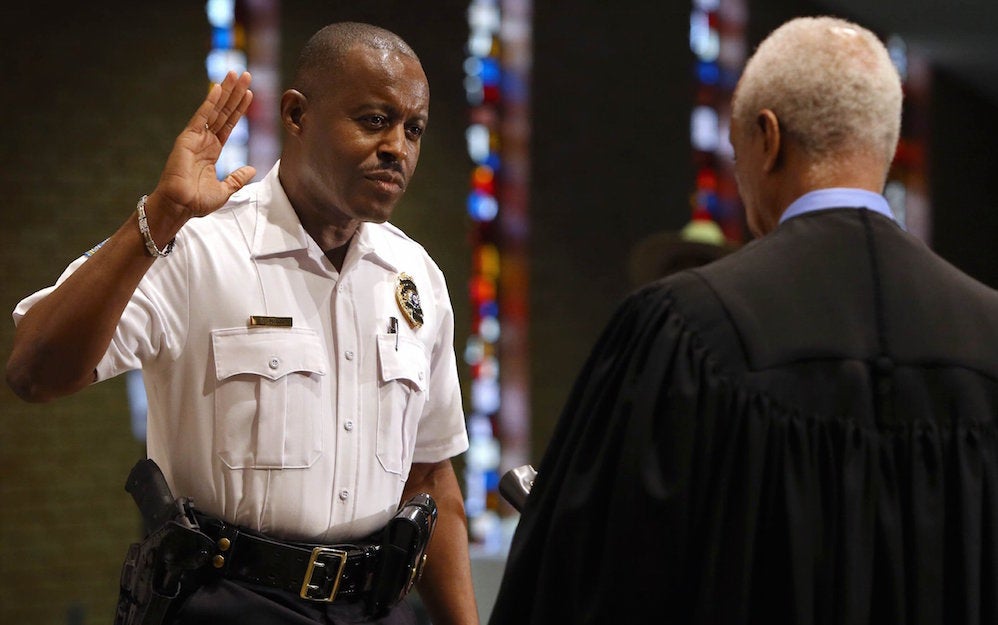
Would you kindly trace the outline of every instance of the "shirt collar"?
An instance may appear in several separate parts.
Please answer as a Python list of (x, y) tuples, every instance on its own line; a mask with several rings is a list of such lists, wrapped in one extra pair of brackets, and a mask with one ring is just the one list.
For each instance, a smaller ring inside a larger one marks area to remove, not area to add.
[(800, 197), (788, 206), (779, 219), (780, 224), (789, 219), (810, 212), (832, 208), (865, 208), (883, 215), (896, 222), (895, 218), (885, 198), (881, 195), (862, 189), (837, 187), (815, 190)]
[(388, 236), (394, 227), (384, 224), (362, 223), (359, 227), (353, 243), (356, 247), (357, 258), (365, 259), (378, 262), (391, 272), (397, 272), (400, 264), (398, 251), (393, 241), (393, 237)]
[(278, 161), (256, 187), (255, 201), (257, 210), (256, 223), (252, 237), (251, 252), (253, 258), (304, 250), (309, 247), (310, 238), (302, 226), (278, 178), (280, 161)]
[[(255, 199), (258, 213), (251, 251), (253, 258), (289, 253), (314, 248), (318, 256), (323, 255), (318, 245), (304, 229), (281, 184), (278, 175), (280, 162), (279, 160), (257, 186)], [(350, 253), (358, 258), (365, 258), (379, 262), (391, 271), (397, 271), (398, 261), (398, 252), (389, 234), (395, 227), (364, 223), (360, 225), (352, 245), (356, 247)]]

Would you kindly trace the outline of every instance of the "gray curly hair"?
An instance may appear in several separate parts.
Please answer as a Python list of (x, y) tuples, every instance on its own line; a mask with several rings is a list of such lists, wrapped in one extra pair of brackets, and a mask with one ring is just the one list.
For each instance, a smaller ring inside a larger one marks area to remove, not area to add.
[(770, 109), (777, 115), (783, 133), (796, 140), (815, 163), (834, 159), (838, 156), (861, 151), (879, 151), (889, 164), (895, 153), (900, 131), (902, 99), (900, 78), (883, 43), (870, 31), (851, 22), (833, 17), (804, 17), (790, 20), (772, 32), (759, 46), (746, 65), (732, 102), (732, 116), (747, 130), (761, 109)]

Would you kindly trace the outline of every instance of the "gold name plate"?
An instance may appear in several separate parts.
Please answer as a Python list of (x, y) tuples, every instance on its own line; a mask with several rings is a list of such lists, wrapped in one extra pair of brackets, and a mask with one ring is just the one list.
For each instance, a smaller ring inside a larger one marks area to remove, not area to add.
[(250, 317), (250, 326), (286, 327), (293, 327), (292, 317), (285, 317), (263, 316), (254, 315)]

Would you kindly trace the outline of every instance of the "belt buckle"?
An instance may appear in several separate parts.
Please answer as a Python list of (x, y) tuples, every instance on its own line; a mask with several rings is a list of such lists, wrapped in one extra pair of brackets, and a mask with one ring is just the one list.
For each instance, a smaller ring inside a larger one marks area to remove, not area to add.
[[(336, 597), (342, 573), (347, 562), (347, 552), (342, 550), (324, 547), (316, 547), (312, 551), (301, 588), (300, 597), (307, 600), (322, 602), (333, 602)], [(330, 556), (340, 559), (335, 571), (331, 573), (327, 570), (327, 563), (321, 559), (326, 556)], [(313, 583), (313, 577), (317, 569), (325, 573), (326, 583), (321, 585)], [(322, 592), (323, 586), (327, 586), (330, 579), (334, 580), (328, 596), (316, 596), (316, 593)]]

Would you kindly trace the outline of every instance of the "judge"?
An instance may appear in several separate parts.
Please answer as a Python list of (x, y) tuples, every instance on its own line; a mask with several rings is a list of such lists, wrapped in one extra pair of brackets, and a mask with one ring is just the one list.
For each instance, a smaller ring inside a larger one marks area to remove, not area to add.
[(738, 183), (755, 241), (709, 265), (677, 273), (635, 292), (616, 311), (578, 377), (545, 453), (515, 536), (490, 624), (683, 623), (856, 624), (995, 622), (998, 611), (998, 293), (958, 271), (898, 225), (881, 193), (899, 136), (902, 95), (899, 77), (879, 39), (857, 24), (831, 18), (798, 18), (773, 31), (750, 59), (734, 94), (731, 133)]

